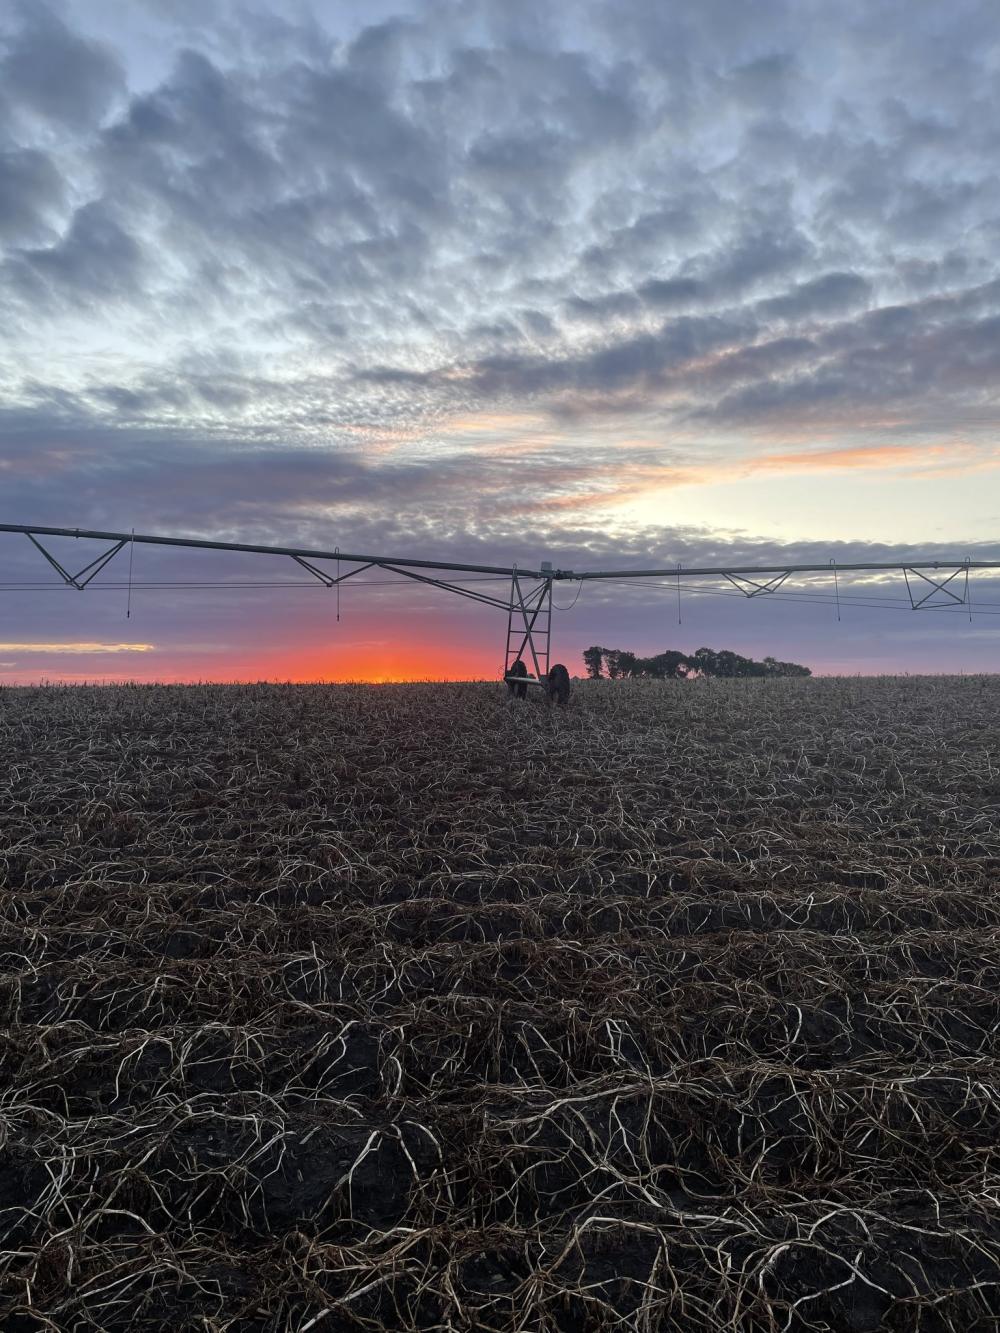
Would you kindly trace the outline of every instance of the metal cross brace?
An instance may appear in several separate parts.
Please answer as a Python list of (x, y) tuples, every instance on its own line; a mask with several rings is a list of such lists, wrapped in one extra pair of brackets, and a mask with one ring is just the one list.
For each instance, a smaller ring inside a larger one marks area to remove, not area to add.
[(787, 570), (775, 575), (765, 582), (760, 582), (745, 576), (725, 573), (724, 577), (735, 587), (749, 598), (763, 594), (776, 592), (790, 575), (791, 571)]
[(357, 567), (340, 576), (333, 576), (320, 569), (304, 558), (293, 554), (292, 559), (316, 578), (327, 587), (331, 588), (344, 581), (375, 566), (371, 562)]
[[(904, 567), (903, 573), (911, 603), (911, 609), (915, 610), (923, 608), (930, 609), (942, 606), (941, 602), (933, 603), (929, 600), (939, 591), (954, 604), (965, 605), (968, 594), (968, 581), (969, 571), (968, 566), (964, 565), (957, 568), (944, 579), (939, 580), (912, 568)], [(915, 598), (910, 582), (910, 574), (932, 586), (923, 596)], [(964, 573), (965, 579), (962, 594), (958, 595), (946, 585)]]
[(32, 533), (28, 531), (27, 536), (32, 543), (62, 578), (66, 584), (82, 591), (127, 543), (127, 539), (118, 540), (113, 546), (90, 562), (75, 574), (71, 574), (35, 537)]
[[(510, 600), (508, 610), (507, 660), (505, 667), (505, 678), (524, 684), (544, 684), (547, 678), (549, 663), (551, 628), (551, 600), (552, 578), (546, 578), (526, 596), (522, 593), (519, 574), (515, 572), (512, 576)], [(534, 680), (523, 677), (507, 677), (507, 671), (512, 662), (520, 659), (525, 647), (529, 649), (535, 670)], [(521, 625), (523, 630), (520, 646), (512, 653), (510, 645), (511, 633), (521, 633)], [(546, 618), (536, 631), (535, 626), (540, 614)], [(515, 626), (516, 612), (520, 612), (520, 625)], [(536, 648), (536, 637), (540, 639), (540, 647)]]

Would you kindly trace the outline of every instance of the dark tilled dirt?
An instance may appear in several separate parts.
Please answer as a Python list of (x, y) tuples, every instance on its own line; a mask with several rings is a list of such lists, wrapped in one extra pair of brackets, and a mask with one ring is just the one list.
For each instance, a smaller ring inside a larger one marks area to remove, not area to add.
[(501, 686), (41, 688), (0, 690), (0, 1323), (3, 1330), (318, 1330), (625, 1330), (976, 1330), (1000, 1323), (1000, 679), (584, 685), (562, 713), (511, 700)]

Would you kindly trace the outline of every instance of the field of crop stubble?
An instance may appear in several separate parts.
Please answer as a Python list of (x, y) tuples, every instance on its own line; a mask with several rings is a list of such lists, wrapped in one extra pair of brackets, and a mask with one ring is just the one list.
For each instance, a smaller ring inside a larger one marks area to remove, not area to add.
[(0, 1325), (5, 1330), (582, 1330), (977, 1329), (1000, 1308), (1000, 815), (1000, 679), (584, 685), (565, 713), (511, 703), (500, 686), (50, 688), (0, 691), (3, 1046), (0, 1085)]

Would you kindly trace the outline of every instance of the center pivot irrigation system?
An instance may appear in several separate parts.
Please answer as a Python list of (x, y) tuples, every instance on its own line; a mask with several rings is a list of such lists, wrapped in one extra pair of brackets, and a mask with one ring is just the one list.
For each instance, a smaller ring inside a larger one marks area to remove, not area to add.
[[(832, 598), (840, 619), (840, 575), (853, 573), (882, 577), (901, 575), (907, 598), (856, 598), (864, 605), (896, 609), (967, 609), (971, 619), (970, 572), (1000, 569), (1000, 561), (945, 560), (881, 563), (784, 564), (768, 566), (727, 566), (579, 571), (557, 569), (542, 561), (538, 569), (422, 560), (292, 547), (21, 524), (0, 524), (0, 532), (25, 536), (59, 577), (60, 583), (0, 583), (8, 591), (61, 587), (83, 591), (127, 548), (129, 553), (128, 582), (100, 581), (103, 588), (128, 588), (130, 612), (132, 587), (295, 587), (320, 585), (338, 591), (343, 583), (373, 569), (447, 591), (507, 613), (504, 678), (541, 686), (549, 672), (554, 583), (582, 584), (595, 581), (653, 580), (676, 584), (679, 611), (681, 582), (702, 581), (692, 591), (720, 591), (720, 583), (730, 595), (750, 597), (777, 596), (787, 581), (798, 576), (823, 576), (834, 584)], [(310, 576), (309, 581), (225, 584), (132, 582), (132, 555), (136, 545), (233, 552), (289, 558)], [(53, 537), (108, 544), (75, 573), (42, 542)], [(534, 677), (508, 677), (509, 669), (519, 658), (534, 667)], [(502, 596), (470, 584), (503, 580), (510, 589)], [(811, 590), (792, 594), (798, 600), (832, 600)], [(341, 573), (344, 562), (354, 567)]]

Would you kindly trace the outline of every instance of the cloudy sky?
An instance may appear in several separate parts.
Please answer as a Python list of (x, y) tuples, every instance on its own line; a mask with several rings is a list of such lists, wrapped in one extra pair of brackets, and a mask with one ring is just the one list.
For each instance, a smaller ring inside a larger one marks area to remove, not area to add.
[[(227, 3), (217, 0), (0, 0), (0, 521), (192, 535), (487, 562), (590, 568), (748, 561), (1000, 556), (1000, 25), (993, 0), (767, 0), (579, 0), (554, 6), (510, 0)], [(129, 619), (122, 588), (0, 590), (0, 680), (495, 675), (504, 626), (497, 613), (431, 592), (344, 589), (340, 623), (325, 589), (149, 588), (152, 582), (294, 579), (285, 564), (138, 549)], [(902, 583), (842, 587), (839, 621), (827, 579), (804, 604), (685, 593), (679, 617), (675, 589), (587, 589), (557, 621), (558, 654), (577, 670), (579, 649), (595, 641), (642, 650), (709, 645), (797, 659), (825, 671), (993, 669), (1000, 655), (1000, 585), (973, 579), (974, 615), (869, 607), (851, 597), (906, 596)], [(51, 573), (23, 537), (0, 537), (3, 583), (46, 580)], [(123, 579), (122, 557), (101, 578)]]

